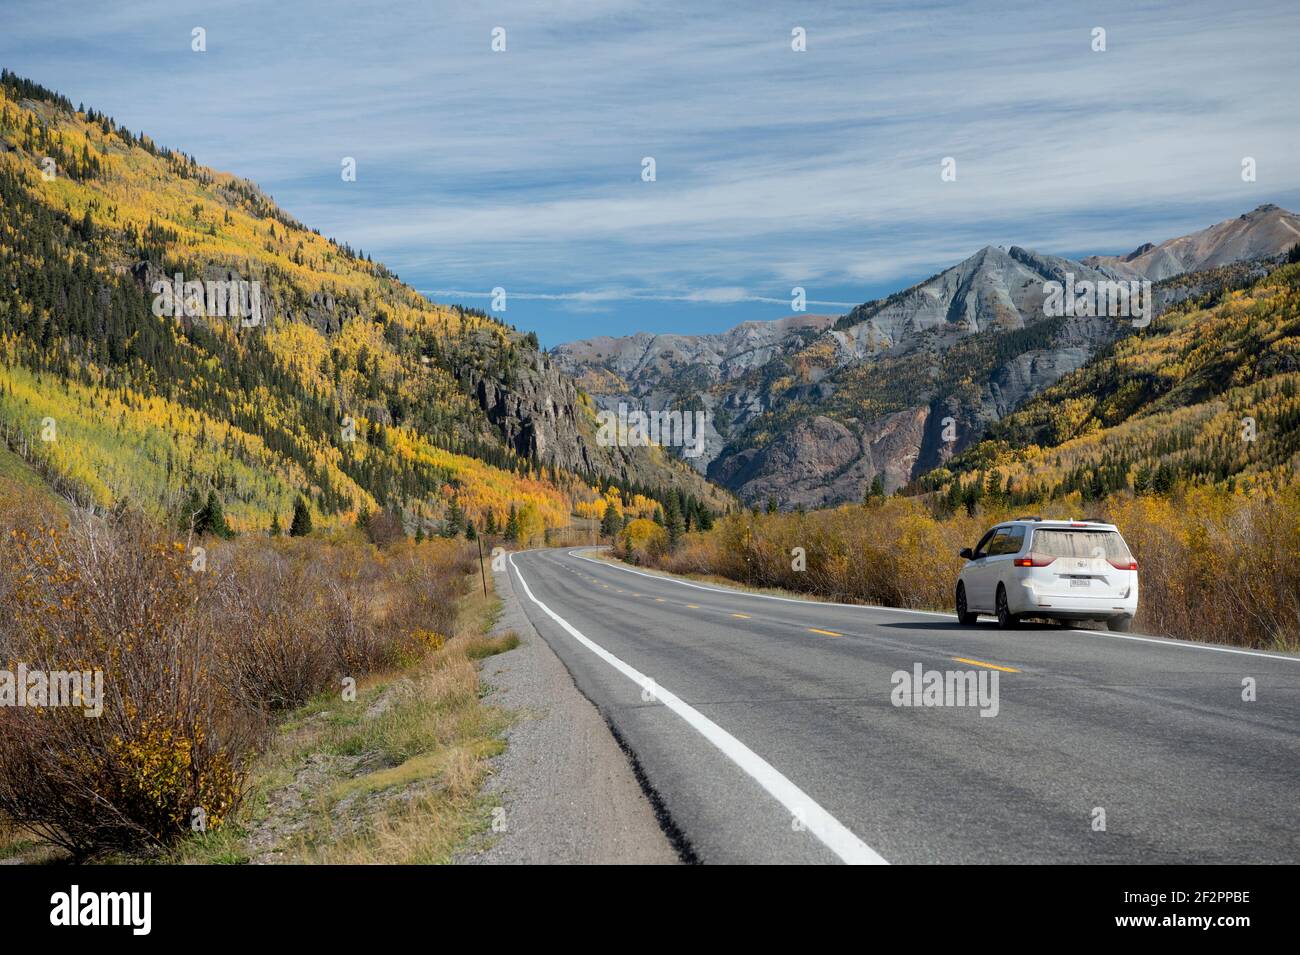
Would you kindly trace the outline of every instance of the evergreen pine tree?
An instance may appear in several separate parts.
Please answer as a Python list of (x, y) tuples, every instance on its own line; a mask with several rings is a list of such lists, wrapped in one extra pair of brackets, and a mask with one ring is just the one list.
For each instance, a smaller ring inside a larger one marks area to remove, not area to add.
[(685, 526), (680, 508), (678, 496), (676, 490), (671, 490), (667, 496), (665, 507), (665, 524), (668, 534), (669, 546), (675, 546), (684, 534)]
[(454, 496), (449, 502), (444, 524), (444, 536), (451, 538), (459, 537), (464, 527), (465, 516)]
[(600, 533), (602, 537), (612, 538), (616, 536), (622, 525), (619, 513), (615, 508), (612, 502), (607, 502), (600, 526)]
[(298, 537), (310, 534), (312, 530), (312, 520), (309, 507), (303, 496), (298, 496), (295, 502), (294, 511), (290, 531), (290, 536)]
[(224, 517), (224, 511), (222, 503), (215, 490), (210, 490), (205, 504), (200, 514), (199, 522), (196, 522), (196, 531), (200, 522), (202, 526), (202, 532), (212, 534), (221, 537), (228, 537), (232, 536)]

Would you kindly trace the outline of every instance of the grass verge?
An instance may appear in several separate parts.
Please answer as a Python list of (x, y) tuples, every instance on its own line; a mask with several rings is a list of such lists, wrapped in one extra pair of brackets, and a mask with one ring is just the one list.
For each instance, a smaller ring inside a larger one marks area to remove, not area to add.
[(352, 701), (333, 693), (318, 696), (285, 718), (252, 772), (252, 793), (239, 817), (220, 831), (188, 839), (159, 861), (188, 864), (256, 863), (325, 864), (424, 864), (449, 862), (458, 848), (489, 828), (494, 801), (481, 793), (490, 758), (502, 752), (511, 714), (483, 703), (477, 661), (519, 645), (517, 634), (486, 635), (501, 608), (496, 597), (475, 589), (460, 601), (458, 632), (420, 662), (403, 671), (372, 676), (360, 684)]

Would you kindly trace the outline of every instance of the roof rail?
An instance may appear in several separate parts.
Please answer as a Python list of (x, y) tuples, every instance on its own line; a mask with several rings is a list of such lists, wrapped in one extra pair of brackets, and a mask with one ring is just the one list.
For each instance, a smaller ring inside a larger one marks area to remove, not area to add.
[(1023, 517), (1016, 518), (1016, 520), (1021, 521), (1025, 521), (1042, 522), (1042, 516), (1025, 516)]

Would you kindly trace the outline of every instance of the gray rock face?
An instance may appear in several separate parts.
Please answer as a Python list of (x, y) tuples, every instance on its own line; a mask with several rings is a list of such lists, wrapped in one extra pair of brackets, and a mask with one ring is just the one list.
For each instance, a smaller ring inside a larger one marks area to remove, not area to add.
[(639, 333), (619, 338), (605, 336), (559, 345), (550, 352), (558, 367), (576, 378), (596, 369), (609, 373), (620, 379), (628, 395), (643, 395), (649, 390), (662, 389), (665, 382), (686, 373), (708, 383), (731, 380), (770, 361), (803, 332), (819, 333), (831, 325), (835, 319), (827, 315), (796, 314), (774, 321), (748, 321), (719, 334), (691, 335)]
[(534, 456), (542, 462), (583, 473), (605, 473), (604, 462), (594, 454), (579, 419), (577, 390), (572, 382), (540, 353), (533, 362), (518, 369), (510, 382), (484, 377), (473, 385), (480, 406), (491, 423), (496, 426), (506, 444), (522, 457)]
[(863, 428), (861, 434), (845, 423), (820, 414), (800, 419), (762, 450), (745, 449), (718, 461), (709, 476), (735, 491), (744, 501), (761, 502), (774, 497), (782, 508), (806, 507), (813, 508), (861, 498), (877, 472), (883, 474), (888, 485), (898, 486), (907, 480), (921, 447), (930, 409), (918, 406), (865, 422), (851, 422)]
[(838, 322), (829, 333), (837, 346), (836, 363), (842, 365), (890, 352), (905, 351), (918, 345), (920, 333), (933, 330), (946, 340), (984, 333), (1019, 329), (1043, 317), (1044, 283), (1052, 281), (1064, 283), (1069, 272), (1075, 281), (1102, 281), (1118, 277), (1109, 271), (1015, 247), (1008, 251), (989, 245), (951, 269), (881, 302), (859, 306)]
[(773, 321), (748, 321), (719, 334), (693, 336), (638, 334), (621, 338), (602, 337), (562, 344), (549, 353), (556, 366), (592, 396), (599, 408), (616, 412), (621, 403), (629, 409), (653, 413), (669, 410), (705, 412), (704, 451), (700, 456), (683, 456), (680, 449), (668, 449), (703, 474), (725, 446), (730, 433), (767, 409), (764, 401), (741, 383), (743, 379), (811, 341), (834, 322), (834, 316), (797, 314)]

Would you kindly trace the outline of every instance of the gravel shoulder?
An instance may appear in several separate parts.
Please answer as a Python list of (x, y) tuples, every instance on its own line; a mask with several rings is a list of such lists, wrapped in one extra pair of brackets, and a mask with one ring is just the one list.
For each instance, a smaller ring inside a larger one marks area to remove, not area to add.
[(513, 711), (518, 718), (508, 731), (506, 752), (492, 760), (492, 773), (484, 793), (501, 801), (484, 848), (461, 854), (457, 861), (472, 864), (672, 864), (681, 860), (665, 834), (629, 760), (596, 707), (577, 689), (569, 672), (524, 614), (509, 572), (497, 572), (494, 583), (503, 609), (492, 633), (514, 630), (522, 640), (518, 648), (482, 661), (482, 679), (490, 690), (484, 702)]

